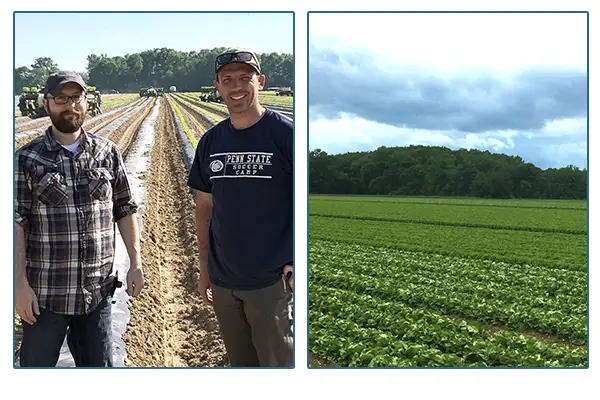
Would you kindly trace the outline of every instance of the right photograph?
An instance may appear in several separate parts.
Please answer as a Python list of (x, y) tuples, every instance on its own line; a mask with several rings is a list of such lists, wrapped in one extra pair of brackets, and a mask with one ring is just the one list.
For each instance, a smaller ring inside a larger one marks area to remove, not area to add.
[(588, 368), (588, 13), (490, 13), (478, 12), (377, 13), (309, 12), (308, 17), (308, 174), (309, 196), (308, 235), (309, 266), (308, 285), (308, 368), (365, 367), (370, 368)]

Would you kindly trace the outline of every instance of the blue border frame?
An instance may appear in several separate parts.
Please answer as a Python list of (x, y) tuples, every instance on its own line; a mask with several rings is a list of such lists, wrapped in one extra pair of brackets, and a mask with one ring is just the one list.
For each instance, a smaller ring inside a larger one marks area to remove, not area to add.
[(307, 11), (307, 117), (307, 128), (308, 132), (306, 140), (307, 148), (307, 159), (310, 154), (310, 57), (310, 14), (477, 14), (579, 14), (586, 13), (587, 17), (587, 166), (587, 227), (588, 231), (587, 238), (587, 319), (587, 362), (585, 367), (374, 367), (310, 366), (310, 296), (309, 289), (310, 271), (309, 267), (310, 261), (310, 236), (309, 232), (310, 220), (310, 169), (307, 162), (307, 275), (306, 291), (307, 295), (307, 369), (311, 370), (332, 369), (431, 369), (541, 369), (558, 370), (563, 369), (572, 370), (589, 369), (589, 344), (590, 340), (589, 327), (589, 206), (589, 89), (589, 31), (590, 27), (589, 20), (589, 11), (355, 11)]
[[(14, 104), (15, 83), (14, 74), (16, 67), (16, 14), (22, 14), (141, 14), (292, 14), (292, 87), (294, 95), (296, 91), (296, 52), (295, 11), (172, 11), (71, 11), (13, 11), (13, 82), (11, 94), (12, 100), (10, 104)], [(289, 367), (195, 367), (123, 367), (115, 366), (110, 369), (196, 369), (200, 368), (223, 369), (296, 369), (296, 337), (297, 333), (296, 314), (296, 300), (292, 307), (294, 317), (293, 366)], [(38, 369), (79, 369), (71, 367), (51, 367), (25, 368), (15, 367), (14, 348), (16, 337), (14, 315), (12, 313), (13, 339), (11, 362), (12, 369), (21, 369), (25, 370)], [(13, 257), (13, 309), (15, 309), (16, 301), (15, 281), (16, 255), (15, 246), (13, 245), (12, 253)], [(293, 120), (294, 132), (293, 136), (294, 160), (295, 158), (296, 126), (296, 102), (294, 97), (293, 106)], [(294, 166), (293, 183), (293, 205), (294, 211), (296, 206), (295, 195), (296, 170)], [(295, 257), (296, 252), (295, 239), (295, 228), (293, 235), (294, 244), (293, 249), (294, 269), (296, 268)], [(13, 120), (13, 138), (16, 129), (14, 106), (11, 111)], [(15, 206), (15, 186), (14, 181), (12, 186), (13, 206), (13, 211)], [(16, 167), (16, 161), (13, 156), (13, 175)], [(107, 369), (103, 367), (91, 367), (86, 369)], [(13, 139), (13, 155), (17, 149)], [(15, 237), (16, 229), (13, 223), (13, 237)], [(294, 227), (295, 225), (295, 211), (294, 213)]]

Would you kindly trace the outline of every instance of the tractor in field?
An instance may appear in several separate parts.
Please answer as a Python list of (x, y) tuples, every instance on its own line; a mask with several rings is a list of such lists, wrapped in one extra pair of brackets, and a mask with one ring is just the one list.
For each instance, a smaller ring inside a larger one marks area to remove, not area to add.
[(164, 88), (157, 88), (156, 91), (156, 95), (159, 96), (163, 96), (164, 92)]
[(293, 98), (293, 90), (289, 87), (281, 87), (283, 88), (279, 88), (277, 92), (277, 96), (292, 96)]
[(28, 116), (34, 118), (43, 117), (47, 115), (43, 106), (43, 88), (37, 87), (24, 87), (21, 95), (19, 99), (18, 105), (22, 116)]
[(151, 88), (149, 88), (147, 92), (147, 97), (157, 97), (157, 90), (153, 87)]
[(218, 92), (215, 88), (214, 90), (210, 91), (211, 92), (203, 93), (200, 97), (201, 101), (208, 102), (210, 102), (223, 103), (224, 99), (223, 98)]
[(102, 101), (100, 93), (95, 86), (87, 86), (87, 105), (88, 111), (92, 117), (94, 117), (102, 113), (101, 106)]
[(87, 105), (88, 111), (92, 117), (94, 117), (102, 112), (101, 111), (101, 110), (98, 103), (97, 98), (93, 93), (88, 93), (87, 96)]
[(140, 97), (148, 97), (148, 88), (141, 88), (139, 93)]

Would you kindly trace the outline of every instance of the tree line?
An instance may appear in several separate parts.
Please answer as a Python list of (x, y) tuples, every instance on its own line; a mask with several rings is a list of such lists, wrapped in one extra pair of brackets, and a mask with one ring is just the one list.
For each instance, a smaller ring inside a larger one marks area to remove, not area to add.
[[(110, 57), (105, 54), (91, 54), (87, 56), (87, 66), (85, 71), (79, 71), (87, 82), (102, 91), (137, 92), (143, 87), (162, 87), (166, 89), (171, 86), (176, 86), (178, 91), (199, 91), (201, 86), (212, 86), (214, 79), (214, 63), (216, 56), (228, 48), (221, 47), (196, 51), (184, 52), (168, 48), (157, 48), (123, 56)], [(266, 76), (266, 86), (282, 86), (293, 87), (293, 57), (291, 53), (258, 53), (263, 72)], [(39, 57), (32, 65), (16, 67), (14, 71), (15, 95), (21, 94), (22, 87), (43, 86), (48, 75), (59, 70), (58, 64), (49, 57)], [(60, 69), (73, 69), (62, 65)]]
[(587, 199), (588, 172), (571, 165), (560, 168), (551, 168), (543, 170), (531, 163), (524, 162), (521, 157), (470, 149), (451, 150), (445, 147), (425, 146), (410, 146), (408, 147), (381, 147), (371, 152), (359, 152), (331, 155), (319, 149), (311, 151), (309, 157), (309, 193), (315, 194), (417, 195), (430, 196), (463, 196), (487, 198)]

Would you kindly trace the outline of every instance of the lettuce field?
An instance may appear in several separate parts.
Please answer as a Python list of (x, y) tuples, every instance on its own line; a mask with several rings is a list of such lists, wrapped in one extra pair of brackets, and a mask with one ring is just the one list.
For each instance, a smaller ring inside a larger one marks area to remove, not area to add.
[(312, 364), (322, 366), (381, 367), (587, 367), (587, 201), (529, 200), (497, 200), (442, 198), (311, 195), (310, 200), (309, 241), (309, 342)]

